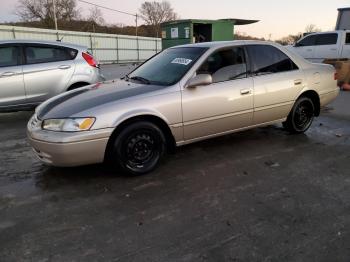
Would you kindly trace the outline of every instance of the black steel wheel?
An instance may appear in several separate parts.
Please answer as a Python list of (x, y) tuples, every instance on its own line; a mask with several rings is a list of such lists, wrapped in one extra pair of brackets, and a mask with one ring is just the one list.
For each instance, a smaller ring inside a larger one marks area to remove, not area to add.
[(122, 168), (127, 174), (136, 175), (140, 175), (145, 174), (155, 169), (164, 155), (166, 142), (164, 135), (160, 128), (151, 122), (136, 122), (129, 125), (124, 128), (117, 137), (114, 143), (112, 157), (112, 161), (118, 163), (118, 166)]
[(315, 107), (313, 102), (310, 98), (306, 97), (302, 97), (297, 100), (292, 109), (287, 119), (287, 121), (283, 123), (283, 125), (289, 132), (294, 133), (303, 133), (307, 131), (310, 127), (313, 121), (315, 114)]

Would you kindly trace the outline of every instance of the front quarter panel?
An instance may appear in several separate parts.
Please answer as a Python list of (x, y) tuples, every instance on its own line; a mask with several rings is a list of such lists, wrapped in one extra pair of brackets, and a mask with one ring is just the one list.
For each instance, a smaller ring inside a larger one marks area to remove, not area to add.
[(92, 129), (115, 128), (125, 121), (134, 117), (147, 116), (154, 116), (163, 120), (170, 128), (176, 141), (183, 140), (181, 103), (181, 94), (179, 85), (174, 85), (176, 86), (166, 88), (152, 93), (112, 102), (81, 112), (73, 117), (81, 117), (92, 116), (96, 117), (96, 121)]

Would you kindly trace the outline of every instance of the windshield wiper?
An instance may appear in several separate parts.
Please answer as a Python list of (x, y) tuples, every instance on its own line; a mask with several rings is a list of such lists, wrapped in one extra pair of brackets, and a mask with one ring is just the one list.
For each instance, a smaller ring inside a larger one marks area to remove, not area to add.
[(129, 78), (128, 74), (126, 75), (125, 76), (120, 79), (122, 80), (129, 81), (130, 78)]
[(139, 81), (143, 83), (148, 85), (151, 84), (150, 80), (147, 79), (139, 76), (134, 76), (129, 78), (128, 76), (128, 79)]

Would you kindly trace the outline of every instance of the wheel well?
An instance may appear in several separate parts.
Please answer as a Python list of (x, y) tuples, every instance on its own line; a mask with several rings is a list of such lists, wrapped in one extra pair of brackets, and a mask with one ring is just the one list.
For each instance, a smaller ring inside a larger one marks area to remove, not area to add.
[(68, 91), (81, 87), (88, 85), (90, 84), (86, 82), (77, 82), (68, 87), (67, 91)]
[(315, 116), (319, 116), (320, 114), (320, 99), (318, 93), (312, 90), (308, 90), (310, 91), (305, 91), (307, 92), (302, 93), (300, 97), (306, 97), (310, 98), (313, 102), (315, 106)]
[(166, 122), (162, 119), (156, 116), (150, 115), (141, 115), (143, 116), (138, 116), (130, 118), (124, 121), (116, 127), (109, 139), (106, 149), (105, 154), (105, 160), (109, 160), (109, 153), (113, 145), (113, 142), (115, 139), (123, 129), (124, 128), (132, 123), (141, 121), (145, 121), (150, 122), (158, 126), (162, 131), (166, 139), (167, 147), (168, 152), (172, 152), (175, 150), (176, 144), (175, 140), (169, 127)]

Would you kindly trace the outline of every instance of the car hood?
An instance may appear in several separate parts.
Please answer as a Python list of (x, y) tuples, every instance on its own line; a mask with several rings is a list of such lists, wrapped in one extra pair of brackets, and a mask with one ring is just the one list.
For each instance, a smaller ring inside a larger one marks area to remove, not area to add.
[(64, 93), (51, 99), (39, 106), (36, 113), (38, 118), (43, 120), (45, 119), (66, 118), (92, 108), (105, 104), (132, 97), (141, 95), (162, 89), (165, 86), (139, 84), (125, 81), (123, 80), (114, 80), (85, 87)]

